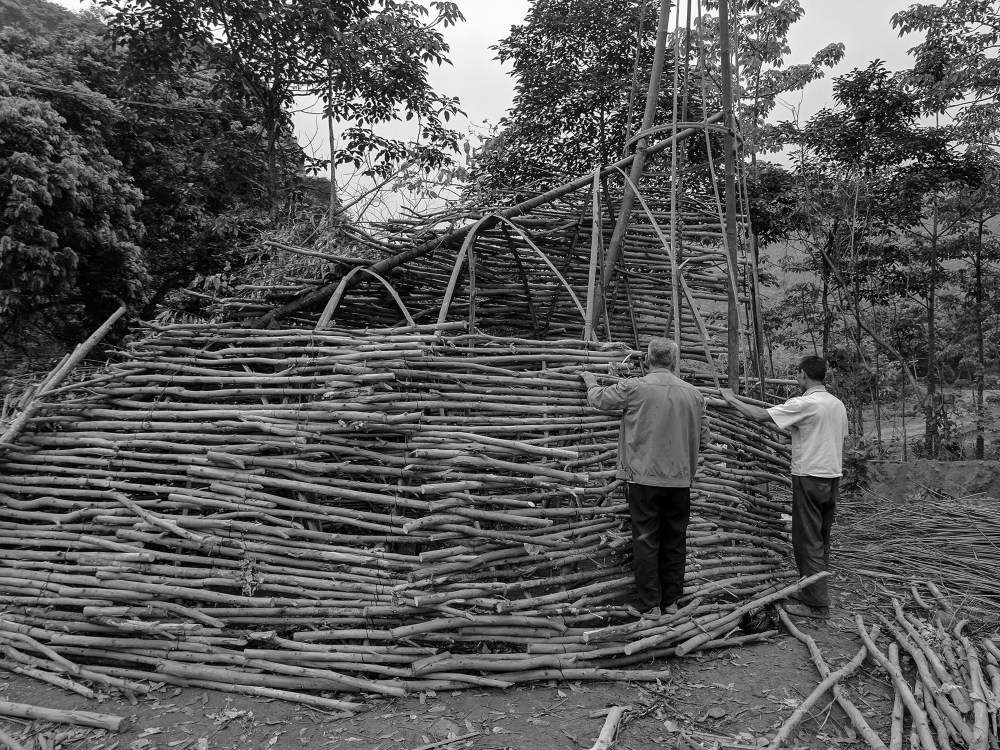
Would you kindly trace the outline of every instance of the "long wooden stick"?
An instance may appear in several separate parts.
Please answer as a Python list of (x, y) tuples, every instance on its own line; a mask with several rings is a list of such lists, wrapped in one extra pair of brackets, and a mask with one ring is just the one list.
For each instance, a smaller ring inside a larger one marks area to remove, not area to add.
[(906, 682), (899, 668), (892, 664), (878, 648), (868, 634), (860, 615), (855, 615), (855, 623), (862, 640), (874, 660), (888, 672), (901, 697), (903, 703), (912, 717), (913, 728), (919, 740), (923, 750), (936, 750), (936, 746), (931, 735), (926, 714), (919, 706), (915, 697)]
[[(900, 692), (893, 682), (893, 704), (890, 716), (890, 738), (888, 750), (902, 750), (903, 742), (903, 733), (904, 713), (905, 709)], [(888, 645), (887, 657), (894, 670), (900, 670), (898, 655), (898, 645), (895, 641)]]
[(27, 704), (4, 701), (0, 700), (0, 716), (5, 716), (78, 725), (105, 729), (117, 732), (127, 727), (129, 719), (120, 716), (77, 710), (64, 710), (45, 708)]
[[(888, 750), (885, 744), (868, 723), (861, 712), (847, 697), (839, 684), (833, 684), (832, 692), (836, 699), (850, 719), (858, 734), (862, 736), (873, 750)], [(794, 637), (806, 644), (818, 672), (824, 680), (830, 676), (831, 672), (822, 655), (814, 639), (800, 630), (788, 616), (783, 607), (776, 607), (780, 619), (783, 624)], [(877, 629), (873, 629), (871, 636), (873, 641), (877, 636)]]
[[(784, 723), (770, 743), (767, 750), (778, 750), (792, 735), (808, 713), (824, 695), (858, 668), (867, 656), (867, 649), (863, 646), (854, 658), (838, 670), (827, 675), (813, 691), (796, 709), (793, 713)], [(877, 626), (875, 626), (870, 636), (877, 637)]]
[(9, 750), (27, 750), (27, 748), (15, 740), (11, 735), (0, 729), (0, 743)]

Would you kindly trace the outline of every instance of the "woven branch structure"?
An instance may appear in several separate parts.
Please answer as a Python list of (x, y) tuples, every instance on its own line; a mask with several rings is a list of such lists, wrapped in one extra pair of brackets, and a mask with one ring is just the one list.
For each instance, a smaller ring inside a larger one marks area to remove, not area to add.
[[(611, 286), (597, 284), (613, 213), (595, 178), (518, 217), (467, 211), (389, 227), (378, 241), (347, 228), (375, 259), (361, 272), (362, 262), (275, 253), (276, 276), (216, 300), (214, 322), (149, 324), (125, 356), (90, 381), (37, 393), (24, 429), (0, 448), (0, 548), (0, 650), (24, 666), (138, 690), (153, 680), (295, 699), (334, 710), (357, 711), (364, 704), (320, 692), (400, 695), (417, 690), (507, 685), (541, 679), (657, 679), (664, 671), (635, 668), (652, 658), (756, 638), (736, 630), (743, 615), (802, 587), (787, 567), (787, 450), (769, 430), (745, 422), (716, 398), (727, 290), (750, 275), (730, 273), (719, 223), (702, 199), (675, 196), (674, 210), (642, 193)], [(620, 416), (589, 408), (578, 372), (589, 369), (605, 383), (639, 373), (635, 351), (651, 333), (666, 333), (682, 345), (681, 375), (707, 394), (714, 442), (702, 458), (694, 489), (685, 595), (678, 614), (656, 621), (637, 621), (626, 605), (632, 596), (631, 547), (621, 483), (613, 477)], [(292, 303), (264, 329), (247, 324), (283, 301)], [(585, 323), (598, 304), (607, 313), (591, 333)], [(752, 318), (751, 294), (742, 294), (745, 323)]]

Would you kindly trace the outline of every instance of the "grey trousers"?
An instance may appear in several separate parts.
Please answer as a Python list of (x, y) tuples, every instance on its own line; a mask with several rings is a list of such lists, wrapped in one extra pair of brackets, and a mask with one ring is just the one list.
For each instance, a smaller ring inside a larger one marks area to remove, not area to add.
[[(833, 525), (840, 478), (825, 478), (802, 476), (792, 476), (792, 537), (794, 558), (800, 577), (806, 577), (829, 569), (831, 530)], [(827, 578), (805, 587), (798, 596), (799, 601), (809, 606), (823, 608), (831, 606)]]

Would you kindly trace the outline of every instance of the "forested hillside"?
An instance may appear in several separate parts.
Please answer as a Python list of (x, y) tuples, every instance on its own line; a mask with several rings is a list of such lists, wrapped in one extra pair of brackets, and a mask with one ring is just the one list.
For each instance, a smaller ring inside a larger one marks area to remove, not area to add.
[[(458, 102), (435, 93), (426, 81), (427, 66), (445, 62), (448, 49), (439, 30), (462, 19), (453, 3), (436, 3), (432, 14), (423, 6), (350, 0), (303, 2), (290, 14), (284, 3), (201, 3), (106, 1), (97, 9), (77, 15), (44, 0), (1, 0), (0, 11), (0, 340), (4, 362), (43, 363), (37, 357), (76, 343), (124, 303), (132, 320), (152, 317), (164, 300), (196, 279), (239, 268), (262, 231), (291, 232), (304, 223), (314, 228), (336, 200), (325, 178), (316, 182), (331, 160), (379, 175), (406, 160), (418, 166), (446, 164), (457, 147), (457, 134), (444, 126)], [(321, 94), (330, 119), (348, 125), (341, 148), (324, 161), (308, 157), (294, 138), (290, 110), (297, 95)], [(374, 132), (381, 122), (420, 116), (423, 136), (415, 144), (397, 141)]]

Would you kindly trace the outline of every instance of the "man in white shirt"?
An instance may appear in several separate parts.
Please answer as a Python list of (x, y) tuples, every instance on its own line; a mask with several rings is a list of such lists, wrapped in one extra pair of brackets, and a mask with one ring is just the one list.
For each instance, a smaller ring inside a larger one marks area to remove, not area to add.
[[(827, 391), (824, 385), (827, 362), (819, 356), (807, 356), (800, 362), (796, 381), (803, 395), (787, 400), (785, 404), (765, 409), (742, 401), (729, 389), (722, 389), (722, 394), (727, 402), (748, 418), (761, 423), (770, 422), (791, 434), (792, 454), (791, 463), (792, 485), (792, 537), (794, 558), (801, 578), (829, 569), (830, 540), (842, 468), (843, 443), (848, 431), (847, 413), (843, 403)], [(786, 605), (786, 611), (793, 615), (823, 618), (829, 616), (830, 602), (827, 578), (802, 589), (797, 604)]]

